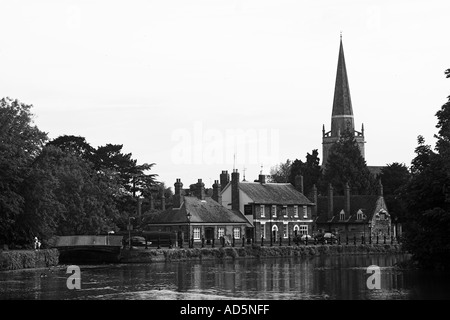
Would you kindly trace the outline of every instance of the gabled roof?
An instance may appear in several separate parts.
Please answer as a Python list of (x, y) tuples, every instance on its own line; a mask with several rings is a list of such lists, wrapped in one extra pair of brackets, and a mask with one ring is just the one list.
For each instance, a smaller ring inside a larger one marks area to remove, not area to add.
[[(317, 213), (318, 217), (316, 221), (318, 223), (327, 223), (331, 222), (335, 223), (344, 222), (367, 222), (371, 220), (377, 208), (381, 205), (380, 201), (384, 201), (382, 197), (375, 195), (352, 195), (350, 198), (350, 218), (346, 212), (347, 220), (343, 221), (339, 219), (339, 214), (343, 209), (345, 210), (345, 196), (333, 196), (333, 218), (329, 221), (327, 216), (328, 210), (328, 198), (324, 196), (319, 196), (317, 200)], [(366, 218), (362, 220), (357, 220), (357, 213), (360, 209)]]
[[(247, 219), (239, 212), (232, 211), (224, 207), (209, 197), (207, 197), (203, 200), (193, 196), (185, 196), (181, 208), (174, 208), (148, 215), (145, 219), (145, 224), (177, 224), (198, 223), (214, 223), (218, 224), (223, 223), (245, 224), (251, 226)], [(187, 215), (188, 211), (191, 215), (190, 221), (188, 220)]]
[(252, 199), (254, 203), (261, 204), (269, 204), (292, 205), (313, 205), (313, 203), (305, 196), (302, 193), (295, 189), (293, 185), (289, 183), (264, 183), (264, 184), (257, 182), (240, 182), (239, 187), (248, 197)]

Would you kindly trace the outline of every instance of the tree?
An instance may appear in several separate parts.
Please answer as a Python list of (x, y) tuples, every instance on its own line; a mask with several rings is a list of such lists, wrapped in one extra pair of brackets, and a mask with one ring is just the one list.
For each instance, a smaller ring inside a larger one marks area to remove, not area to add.
[(20, 217), (18, 224), (27, 236), (38, 235), (42, 238), (49, 238), (53, 235), (97, 234), (117, 229), (115, 221), (118, 217), (114, 196), (117, 186), (114, 181), (94, 171), (91, 163), (70, 152), (66, 152), (52, 145), (48, 145), (43, 150), (32, 166), (33, 171), (25, 187), (26, 207), (25, 213)]
[[(412, 160), (411, 171), (412, 179), (407, 183), (403, 197), (407, 210), (405, 230), (404, 248), (412, 253), (412, 259), (425, 268), (450, 268), (450, 178), (450, 96), (447, 101), (436, 114), (438, 121), (436, 127), (440, 130), (436, 136), (437, 140), (435, 151), (432, 150), (430, 145), (426, 145), (423, 137), (418, 136), (418, 146), (415, 151), (417, 156)], [(450, 68), (446, 72), (447, 78), (450, 77)]]
[(361, 154), (353, 133), (346, 129), (341, 135), (339, 139), (330, 149), (330, 154), (327, 161), (322, 183), (320, 187), (322, 192), (325, 192), (326, 186), (330, 183), (332, 184), (334, 189), (337, 194), (343, 194), (345, 182), (349, 183), (353, 193), (360, 194), (371, 194), (375, 192), (376, 188), (376, 182), (369, 170), (364, 159)]
[(287, 159), (285, 163), (281, 163), (271, 168), (270, 172), (270, 176), (268, 180), (268, 182), (279, 183), (287, 183), (289, 179), (292, 162), (291, 160)]
[(398, 219), (399, 222), (403, 221), (406, 213), (406, 208), (404, 203), (401, 199), (402, 195), (404, 192), (404, 186), (409, 182), (411, 175), (406, 165), (395, 162), (396, 163), (389, 164), (381, 170), (380, 177), (383, 187), (384, 197), (386, 204), (393, 219)]
[(31, 112), (32, 105), (25, 104), (17, 100), (13, 100), (9, 98), (4, 98), (0, 100), (0, 242), (9, 243), (15, 240), (18, 235), (14, 226), (17, 216), (23, 212), (24, 206), (24, 199), (21, 191), (23, 183), (27, 178), (30, 172), (29, 167), (34, 158), (36, 157), (47, 139), (47, 134), (39, 130), (33, 123), (33, 115)]
[(317, 185), (320, 180), (322, 176), (322, 171), (320, 165), (320, 159), (318, 156), (318, 150), (314, 149), (311, 154), (307, 152), (306, 158), (306, 162), (296, 159), (292, 164), (288, 182), (295, 186), (295, 178), (298, 174), (303, 176), (303, 184), (304, 192), (307, 193), (312, 190), (313, 185)]

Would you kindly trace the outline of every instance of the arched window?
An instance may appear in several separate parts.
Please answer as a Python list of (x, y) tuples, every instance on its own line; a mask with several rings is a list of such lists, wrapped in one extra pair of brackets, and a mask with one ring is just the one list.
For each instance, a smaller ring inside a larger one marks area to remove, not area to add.
[(342, 221), (345, 220), (345, 214), (344, 210), (341, 210), (340, 213), (340, 218), (338, 218)]
[(272, 228), (272, 235), (274, 239), (277, 239), (278, 227), (275, 225), (273, 225)]
[(357, 213), (357, 220), (363, 220), (363, 213), (360, 208)]
[(293, 229), (294, 233), (294, 235), (298, 235), (299, 233), (299, 226), (297, 225), (295, 225)]

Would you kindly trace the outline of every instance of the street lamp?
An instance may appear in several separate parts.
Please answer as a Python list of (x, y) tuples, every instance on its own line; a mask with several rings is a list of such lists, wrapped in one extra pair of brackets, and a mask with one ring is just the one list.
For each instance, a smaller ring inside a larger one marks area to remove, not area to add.
[(136, 218), (132, 217), (129, 217), (128, 220), (128, 226), (129, 236), (128, 240), (129, 244), (129, 248), (131, 251), (131, 224), (130, 220), (133, 219), (133, 220)]
[[(187, 213), (188, 225), (188, 245), (189, 249), (191, 247), (190, 232), (190, 221), (192, 214), (191, 216), (190, 212)], [(193, 247), (193, 242), (192, 245)]]

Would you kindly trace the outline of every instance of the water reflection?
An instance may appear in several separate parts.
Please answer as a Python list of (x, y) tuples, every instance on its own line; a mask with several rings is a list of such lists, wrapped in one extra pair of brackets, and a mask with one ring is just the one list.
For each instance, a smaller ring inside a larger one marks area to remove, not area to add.
[[(284, 299), (450, 299), (449, 288), (450, 280), (443, 274), (400, 270), (393, 267), (395, 263), (404, 259), (404, 255), (380, 255), (368, 255), (278, 258), (253, 259), (230, 261), (178, 262), (145, 264), (88, 266), (81, 266), (81, 290), (69, 290), (66, 286), (67, 275), (63, 267), (58, 268), (0, 272), (0, 299), (196, 299), (264, 299), (269, 300)], [(366, 268), (371, 265), (378, 265), (381, 269), (381, 290), (371, 290), (366, 287), (367, 276)]]

